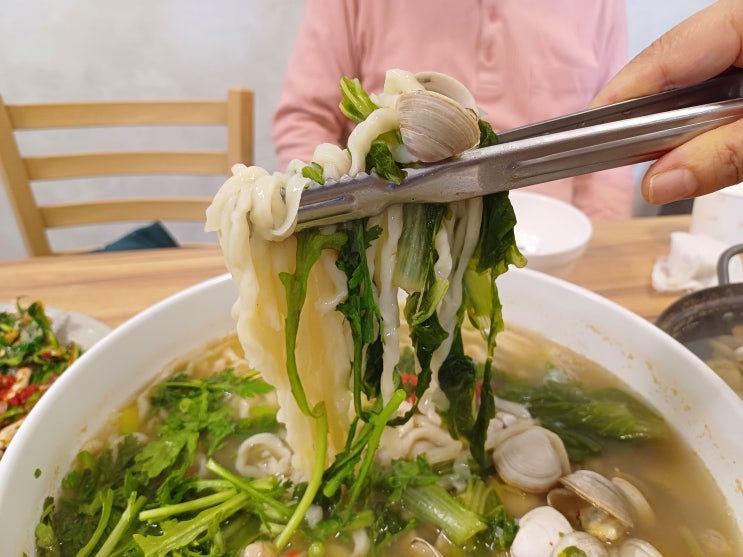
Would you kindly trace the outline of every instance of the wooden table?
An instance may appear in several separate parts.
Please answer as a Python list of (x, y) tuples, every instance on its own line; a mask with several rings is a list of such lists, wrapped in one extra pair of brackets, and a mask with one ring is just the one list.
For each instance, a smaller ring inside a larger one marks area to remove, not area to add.
[(689, 231), (690, 215), (651, 217), (615, 223), (595, 223), (593, 237), (586, 251), (566, 279), (616, 302), (650, 321), (654, 321), (664, 309), (685, 293), (659, 293), (651, 285), (651, 274), (653, 266), (659, 256), (668, 255), (670, 248), (670, 233), (677, 231)]
[[(133, 251), (44, 257), (0, 262), (0, 302), (11, 302), (19, 296), (43, 301), (47, 306), (80, 312), (115, 327), (142, 310), (170, 295), (202, 281), (226, 272), (221, 252), (217, 246), (207, 247)], [(667, 216), (638, 219), (620, 223), (596, 223), (591, 244), (566, 279), (606, 297), (653, 321), (678, 295), (656, 293), (650, 283), (651, 269), (657, 257), (669, 252), (671, 231), (688, 230), (689, 216)]]

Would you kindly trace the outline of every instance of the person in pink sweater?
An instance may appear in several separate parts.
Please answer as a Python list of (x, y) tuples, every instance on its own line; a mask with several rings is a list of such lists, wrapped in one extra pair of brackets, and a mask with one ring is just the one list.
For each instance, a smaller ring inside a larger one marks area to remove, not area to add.
[[(367, 92), (382, 92), (386, 70), (396, 68), (414, 72), (431, 70), (446, 73), (466, 84), (496, 132), (585, 109), (596, 94), (628, 60), (626, 11), (624, 0), (330, 0), (307, 0), (304, 17), (292, 54), (273, 121), (273, 139), (280, 170), (295, 158), (310, 162), (315, 146), (326, 141), (344, 147), (353, 125), (339, 111), (341, 77), (359, 78)], [(527, 189), (569, 201), (595, 220), (622, 220), (631, 216), (633, 188), (630, 166), (533, 186)]]

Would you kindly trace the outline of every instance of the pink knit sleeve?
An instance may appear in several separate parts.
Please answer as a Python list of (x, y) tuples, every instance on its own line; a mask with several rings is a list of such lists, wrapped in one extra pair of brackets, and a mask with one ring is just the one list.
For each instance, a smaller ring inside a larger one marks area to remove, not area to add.
[[(622, 167), (576, 178), (574, 184), (573, 203), (594, 220), (623, 220), (631, 217), (634, 192), (632, 171), (631, 167)], [(626, 7), (624, 0), (605, 0), (605, 7), (601, 23), (596, 26), (596, 44), (600, 45), (601, 66), (605, 71), (597, 77), (595, 95), (605, 83), (628, 62), (628, 37)]]
[(278, 161), (278, 168), (282, 171), (292, 159), (298, 158), (308, 163), (318, 143), (328, 142), (343, 146), (351, 124), (339, 113), (338, 106), (341, 99), (339, 84), (341, 77), (357, 75), (357, 50), (352, 41), (354, 34), (354, 8), (351, 0), (307, 0), (304, 17), (290, 60), (277, 107), (273, 118), (272, 137)]

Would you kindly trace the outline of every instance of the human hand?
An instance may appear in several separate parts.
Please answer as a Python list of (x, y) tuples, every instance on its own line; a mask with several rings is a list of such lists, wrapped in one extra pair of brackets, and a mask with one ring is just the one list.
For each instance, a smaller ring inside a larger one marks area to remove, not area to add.
[[(719, 0), (713, 4), (684, 21), (659, 38), (630, 62), (599, 93), (590, 105), (597, 106), (647, 95), (670, 89), (692, 85), (712, 77), (732, 66), (743, 67), (743, 3), (739, 0)], [(642, 194), (649, 203), (659, 204), (699, 196), (743, 181), (743, 119), (698, 136), (664, 155), (650, 166), (642, 181)]]

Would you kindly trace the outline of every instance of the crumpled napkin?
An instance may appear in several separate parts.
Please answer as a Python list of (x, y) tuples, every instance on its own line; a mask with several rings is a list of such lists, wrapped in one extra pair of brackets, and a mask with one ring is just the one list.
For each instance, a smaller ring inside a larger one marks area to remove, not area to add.
[[(727, 244), (709, 236), (678, 231), (671, 233), (669, 254), (658, 258), (655, 263), (651, 274), (652, 284), (655, 290), (662, 292), (693, 291), (718, 285), (717, 270), (717, 264), (720, 254), (729, 247)], [(731, 259), (729, 271), (730, 282), (743, 282), (743, 265), (738, 257)]]

